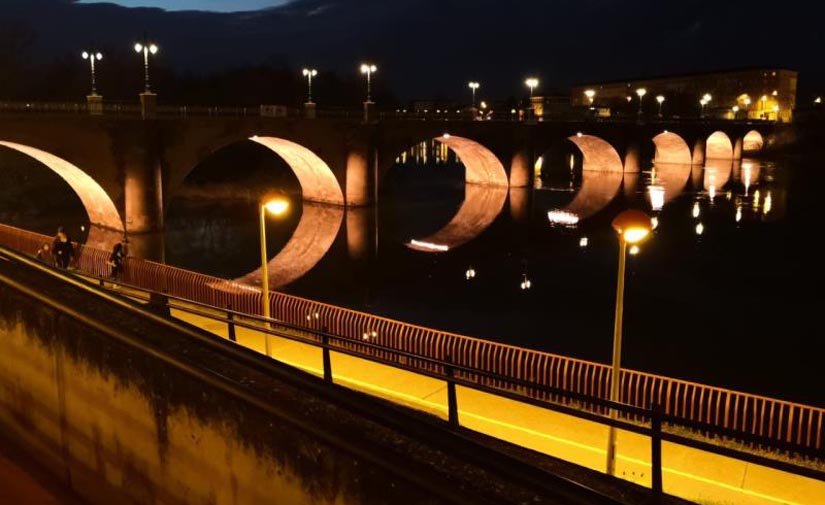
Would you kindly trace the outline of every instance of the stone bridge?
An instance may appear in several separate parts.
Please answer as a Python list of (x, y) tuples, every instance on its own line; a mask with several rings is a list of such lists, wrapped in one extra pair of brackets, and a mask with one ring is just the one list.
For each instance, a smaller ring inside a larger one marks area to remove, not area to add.
[(373, 204), (384, 176), (401, 153), (423, 141), (434, 140), (444, 143), (456, 153), (466, 167), (466, 183), (499, 188), (530, 187), (537, 158), (560, 148), (579, 151), (585, 172), (636, 173), (648, 162), (698, 166), (711, 159), (732, 161), (769, 144), (776, 127), (771, 123), (748, 123), (729, 121), (674, 122), (668, 121), (647, 122), (579, 121), (527, 123), (480, 121), (384, 120), (370, 125), (351, 120), (250, 117), (203, 117), (143, 119), (130, 117), (20, 114), (0, 115), (0, 146), (31, 156), (61, 176), (79, 196), (99, 237), (89, 239), (102, 245), (125, 233), (131, 236), (162, 231), (165, 208), (190, 172), (219, 149), (240, 142), (257, 142), (282, 158), (295, 174), (301, 186), (304, 200), (341, 207), (361, 207)]

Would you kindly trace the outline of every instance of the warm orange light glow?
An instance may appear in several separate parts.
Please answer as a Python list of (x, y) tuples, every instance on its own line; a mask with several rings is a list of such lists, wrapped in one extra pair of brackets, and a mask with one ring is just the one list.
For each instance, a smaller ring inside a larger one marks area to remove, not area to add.
[(593, 170), (604, 171), (623, 172), (623, 165), (618, 153), (609, 142), (595, 136), (582, 134), (580, 137), (578, 134), (567, 138), (571, 141), (579, 148), (583, 155), (583, 170), (588, 171)]
[(286, 198), (282, 197), (277, 197), (264, 203), (263, 204), (264, 208), (271, 214), (275, 216), (280, 216), (286, 213), (289, 208), (289, 202)]
[(509, 183), (506, 170), (494, 153), (481, 144), (470, 139), (453, 135), (447, 134), (434, 139), (453, 150), (465, 167), (465, 179), (466, 183), (508, 187)]
[(641, 211), (630, 209), (622, 212), (612, 221), (612, 226), (625, 242), (632, 245), (637, 244), (644, 240), (650, 233), (652, 229), (652, 225), (650, 217), (645, 213)]

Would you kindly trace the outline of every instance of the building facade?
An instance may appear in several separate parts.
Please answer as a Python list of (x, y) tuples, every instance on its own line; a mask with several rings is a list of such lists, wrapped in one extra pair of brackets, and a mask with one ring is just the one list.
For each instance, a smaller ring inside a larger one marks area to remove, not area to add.
[(634, 115), (676, 117), (706, 117), (791, 122), (796, 102), (798, 73), (792, 70), (775, 68), (749, 68), (708, 73), (690, 74), (577, 85), (571, 89), (571, 103), (576, 107), (609, 108), (613, 116), (630, 116)]

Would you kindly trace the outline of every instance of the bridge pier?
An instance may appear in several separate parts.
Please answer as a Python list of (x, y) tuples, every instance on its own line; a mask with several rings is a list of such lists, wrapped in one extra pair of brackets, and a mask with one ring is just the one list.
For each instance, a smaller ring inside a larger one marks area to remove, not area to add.
[(533, 158), (532, 151), (528, 149), (520, 149), (513, 154), (511, 158), (510, 167), (509, 185), (513, 188), (519, 188), (530, 187), (533, 179)]
[(127, 238), (131, 244), (130, 255), (158, 261), (162, 261), (164, 254), (162, 236), (159, 241), (156, 235), (162, 235), (163, 227), (163, 199), (161, 166), (158, 160), (147, 160), (143, 162), (134, 163), (127, 166), (125, 176), (125, 219)]
[(737, 137), (733, 144), (733, 160), (741, 160), (743, 151), (743, 138)]
[(347, 207), (356, 207), (369, 205), (375, 201), (371, 191), (375, 184), (373, 175), (378, 170), (373, 166), (371, 149), (366, 145), (360, 145), (349, 149), (346, 157), (345, 192), (345, 201)]
[(700, 138), (695, 141), (693, 149), (692, 158), (692, 165), (700, 165), (704, 164), (705, 160), (706, 143), (703, 138)]

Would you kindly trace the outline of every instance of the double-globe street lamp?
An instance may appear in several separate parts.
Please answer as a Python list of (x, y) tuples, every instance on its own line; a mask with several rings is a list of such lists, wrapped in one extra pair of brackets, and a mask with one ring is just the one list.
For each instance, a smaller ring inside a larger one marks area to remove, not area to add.
[(93, 51), (84, 51), (82, 54), (82, 59), (90, 61), (91, 77), (91, 96), (97, 96), (96, 83), (96, 75), (95, 62), (102, 60), (103, 56), (102, 53)]
[(308, 96), (307, 103), (309, 104), (313, 103), (312, 100), (312, 79), (316, 76), (318, 72), (316, 69), (304, 68), (302, 71), (303, 76), (307, 78), (308, 92)]
[(361, 73), (366, 75), (367, 85), (367, 91), (366, 102), (371, 104), (371, 75), (377, 71), (377, 66), (373, 64), (369, 63), (365, 63), (360, 66)]
[(145, 93), (150, 93), (151, 91), (150, 87), (149, 64), (149, 55), (156, 55), (160, 48), (154, 43), (145, 41), (136, 43), (135, 42), (134, 49), (138, 53), (143, 53), (144, 57), (144, 67), (145, 89)]
[(472, 81), (468, 83), (468, 87), (471, 89), (472, 97), (472, 109), (475, 110), (476, 106), (475, 107), (476, 101), (476, 92), (480, 85), (478, 82)]
[[(636, 210), (625, 210), (612, 221), (612, 225), (619, 237), (619, 255), (613, 342), (612, 369), (610, 384), (610, 402), (619, 403), (622, 336), (625, 270), (627, 247), (637, 245), (648, 237), (653, 228), (651, 219), (646, 213)], [(609, 428), (607, 452), (607, 474), (615, 476), (616, 444), (616, 429), (612, 424)], [(616, 409), (610, 409), (612, 419), (616, 417)]]
[[(269, 286), (268, 257), (266, 243), (266, 230), (265, 226), (267, 213), (271, 214), (276, 217), (284, 215), (289, 209), (289, 202), (283, 195), (270, 198), (265, 198), (260, 202), (259, 207), (260, 242), (261, 258), (261, 282), (262, 304), (262, 315), (267, 320), (265, 324), (268, 324), (268, 320), (271, 316), (270, 311)], [(270, 338), (265, 334), (265, 351), (267, 356), (270, 356)]]
[(640, 88), (636, 89), (636, 91), (637, 96), (638, 94), (639, 100), (639, 105), (638, 114), (640, 117), (643, 113), (643, 97), (646, 95), (647, 91), (645, 88)]

